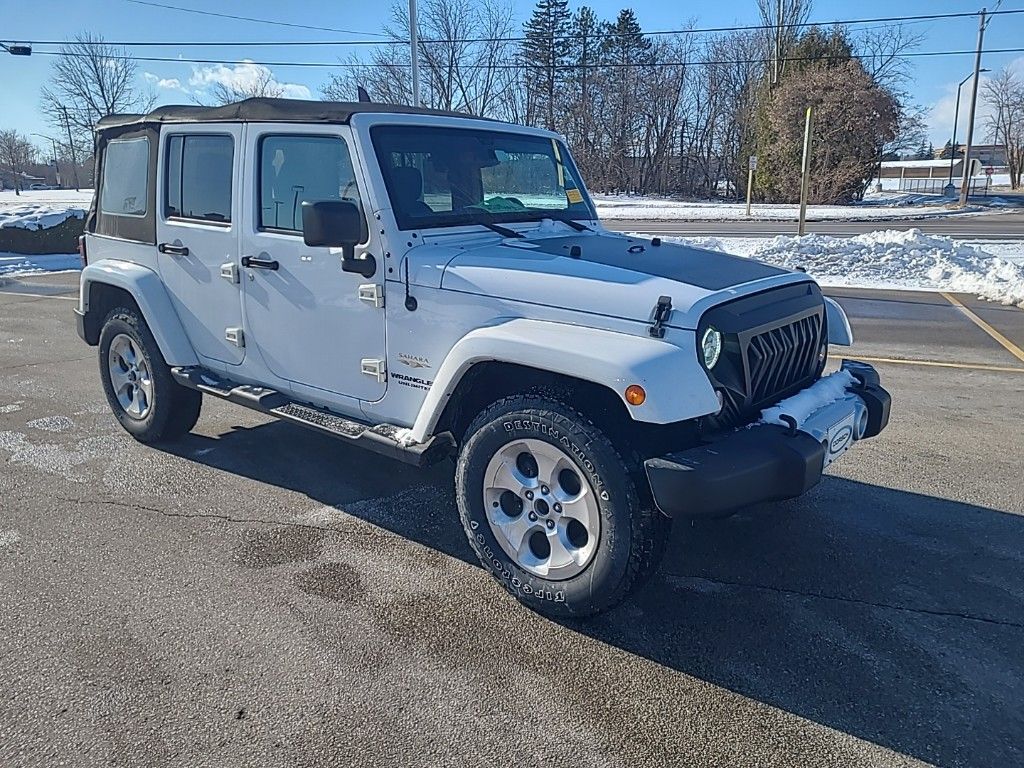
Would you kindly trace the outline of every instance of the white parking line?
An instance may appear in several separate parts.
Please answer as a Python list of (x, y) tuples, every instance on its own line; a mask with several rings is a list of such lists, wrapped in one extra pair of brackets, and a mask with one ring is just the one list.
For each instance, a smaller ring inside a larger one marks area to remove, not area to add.
[(7, 291), (0, 288), (0, 296), (8, 295), (35, 298), (58, 299), (78, 302), (79, 298), (78, 296), (73, 296), (29, 293), (23, 292)]

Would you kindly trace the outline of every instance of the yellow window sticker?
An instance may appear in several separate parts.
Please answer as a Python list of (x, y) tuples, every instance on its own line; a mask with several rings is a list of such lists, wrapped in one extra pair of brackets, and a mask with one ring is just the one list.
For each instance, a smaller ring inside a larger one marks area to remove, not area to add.
[(566, 197), (570, 204), (577, 204), (582, 203), (583, 199), (581, 192), (577, 189), (573, 188), (568, 188), (570, 189), (566, 189)]

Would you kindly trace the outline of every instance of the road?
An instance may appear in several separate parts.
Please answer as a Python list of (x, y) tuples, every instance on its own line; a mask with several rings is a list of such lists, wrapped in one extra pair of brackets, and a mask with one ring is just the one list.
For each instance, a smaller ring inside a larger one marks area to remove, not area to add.
[[(949, 217), (891, 221), (809, 221), (806, 230), (812, 233), (846, 236), (886, 229), (904, 230), (916, 228), (928, 233), (970, 240), (1024, 240), (1024, 212), (958, 215)], [(797, 228), (796, 221), (671, 221), (609, 220), (604, 222), (607, 227), (616, 231), (687, 236), (746, 237), (769, 237), (781, 234), (795, 236)]]
[[(82, 345), (72, 329), (70, 275), (7, 282), (0, 297), (0, 766), (278, 766), (397, 765), (763, 766), (1016, 765), (1024, 764), (1024, 434), (1024, 363), (940, 294), (834, 291), (852, 316), (858, 356), (916, 361), (877, 364), (895, 400), (891, 426), (880, 438), (858, 446), (806, 497), (719, 520), (677, 524), (664, 570), (636, 601), (592, 622), (551, 623), (517, 605), (474, 564), (453, 510), (450, 466), (417, 471), (221, 402), (208, 400), (194, 434), (173, 445), (147, 448), (117, 428), (99, 388), (95, 350)], [(958, 298), (1011, 345), (1024, 346), (1024, 311)]]

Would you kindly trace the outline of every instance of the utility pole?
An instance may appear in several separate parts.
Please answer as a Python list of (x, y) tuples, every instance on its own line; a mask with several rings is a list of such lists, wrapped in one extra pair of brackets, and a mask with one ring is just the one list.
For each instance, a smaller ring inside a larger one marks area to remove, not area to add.
[(963, 161), (964, 165), (959, 203), (960, 207), (966, 207), (968, 199), (970, 186), (970, 177), (971, 155), (977, 99), (980, 76), (983, 42), (986, 25), (986, 9), (983, 8), (980, 13), (978, 40), (968, 121), (965, 151)]
[(80, 186), (78, 172), (78, 165), (71, 131), (70, 120), (66, 106), (61, 105), (61, 110), (65, 127), (67, 132), (69, 149), (71, 156), (75, 188), (77, 192)]
[(802, 237), (805, 233), (806, 217), (806, 211), (808, 199), (811, 149), (812, 115), (813, 108), (809, 106), (806, 111), (804, 144), (803, 151), (802, 170), (798, 235)]
[(420, 97), (418, 53), (418, 34), (416, 10), (416, 0), (409, 0), (409, 17), (410, 39), (412, 74), (412, 99), (414, 108), (421, 106)]
[(774, 46), (773, 61), (773, 68), (772, 87), (777, 86), (779, 82), (782, 33), (782, 26), (783, 0), (778, 0)]

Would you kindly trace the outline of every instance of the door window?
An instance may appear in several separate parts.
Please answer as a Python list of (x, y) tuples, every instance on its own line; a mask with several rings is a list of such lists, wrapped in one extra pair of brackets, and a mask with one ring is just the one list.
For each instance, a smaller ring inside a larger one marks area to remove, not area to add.
[(100, 191), (100, 208), (102, 213), (117, 216), (145, 216), (147, 210), (149, 167), (149, 140), (143, 137), (139, 138), (110, 141), (106, 148), (103, 159), (102, 181)]
[(165, 178), (165, 216), (220, 223), (230, 223), (231, 217), (233, 166), (233, 141), (231, 136), (221, 135), (174, 135), (168, 139)]
[(296, 233), (302, 231), (302, 205), (303, 201), (346, 200), (361, 205), (350, 154), (344, 141), (338, 137), (320, 136), (270, 135), (262, 138), (259, 147), (259, 210), (258, 223), (260, 229)]

